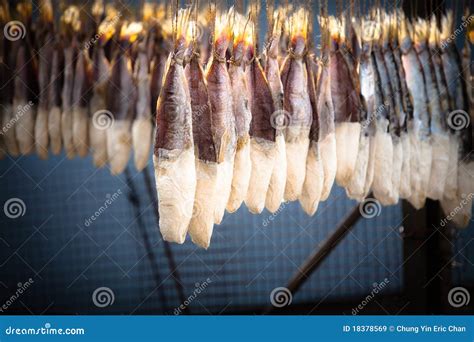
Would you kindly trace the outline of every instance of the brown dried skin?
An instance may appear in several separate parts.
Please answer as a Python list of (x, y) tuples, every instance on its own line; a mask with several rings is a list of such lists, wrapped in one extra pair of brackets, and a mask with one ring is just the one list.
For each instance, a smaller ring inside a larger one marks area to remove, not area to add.
[[(214, 128), (216, 150), (219, 164), (227, 158), (231, 158), (235, 151), (236, 147), (236, 126), (233, 111), (232, 88), (230, 78), (227, 69), (226, 64), (213, 57), (209, 68), (206, 73), (206, 78), (208, 86), (210, 104), (211, 104), (212, 121)], [(219, 38), (215, 44), (215, 53), (219, 59), (225, 59), (228, 42), (225, 38)]]
[(275, 111), (272, 93), (261, 66), (257, 59), (253, 57), (253, 49), (251, 55), (252, 63), (248, 66), (248, 76), (250, 91), (252, 95), (250, 97), (250, 105), (252, 116), (252, 120), (250, 126), (250, 136), (254, 138), (258, 138), (274, 142), (276, 137), (276, 128), (272, 126), (272, 115)]
[(73, 141), (75, 150), (80, 157), (84, 157), (88, 154), (89, 138), (88, 130), (89, 112), (89, 103), (90, 75), (89, 62), (86, 51), (82, 50), (78, 52), (76, 65), (75, 69), (74, 80), (72, 113), (73, 115)]
[(359, 122), (360, 117), (359, 113), (360, 105), (360, 101), (354, 85), (352, 79), (350, 70), (346, 63), (346, 61), (338, 47), (337, 43), (333, 42), (329, 55), (329, 71), (331, 90), (331, 96), (333, 103), (336, 123), (345, 122)]
[(192, 116), (189, 110), (189, 97), (182, 64), (175, 62), (184, 59), (184, 38), (175, 51), (174, 56), (175, 60), (172, 60), (167, 71), (158, 101), (157, 108), (156, 126), (157, 128), (154, 152), (155, 156), (159, 156), (159, 150), (183, 150), (193, 146), (192, 127)]
[(63, 48), (61, 44), (57, 43), (54, 48), (52, 60), (50, 84), (48, 88), (49, 115), (48, 118), (48, 129), (51, 152), (55, 155), (59, 154), (62, 148), (61, 137), (61, 114), (62, 100), (61, 95), (64, 79), (63, 74), (64, 63)]
[(207, 85), (205, 84), (204, 74), (197, 55), (194, 55), (186, 66), (185, 73), (189, 88), (191, 101), (193, 125), (193, 135), (196, 157), (200, 160), (213, 163), (217, 162), (217, 157), (215, 144), (213, 138), (214, 137), (213, 130), (211, 108), (209, 100)]
[(72, 115), (73, 94), (74, 82), (74, 75), (77, 51), (76, 50), (76, 40), (74, 39), (71, 45), (65, 47), (64, 52), (65, 65), (64, 70), (64, 82), (61, 96), (62, 100), (61, 129), (62, 140), (63, 142), (67, 157), (71, 160), (75, 155), (75, 151), (73, 142)]
[(92, 119), (89, 124), (89, 130), (90, 144), (92, 151), (94, 165), (99, 168), (105, 166), (108, 159), (107, 152), (107, 127), (100, 126), (100, 124), (97, 113), (106, 109), (106, 95), (107, 83), (110, 76), (110, 65), (105, 55), (104, 47), (98, 45), (94, 50), (92, 64), (93, 71), (92, 75), (93, 89), (90, 104), (90, 112)]
[(316, 80), (318, 72), (318, 65), (312, 56), (305, 56), (305, 63), (307, 72), (308, 92), (311, 105), (312, 113), (312, 121), (310, 133), (310, 140), (317, 142), (319, 141), (319, 133), (320, 129), (319, 124), (319, 116), (317, 110), (317, 99)]

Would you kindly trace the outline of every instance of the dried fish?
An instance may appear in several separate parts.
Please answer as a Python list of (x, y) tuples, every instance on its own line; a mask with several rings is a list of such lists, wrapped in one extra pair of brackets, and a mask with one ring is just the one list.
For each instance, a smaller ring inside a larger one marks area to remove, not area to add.
[(217, 171), (217, 158), (212, 121), (211, 105), (210, 104), (208, 91), (203, 69), (200, 63), (199, 46), (195, 40), (195, 22), (191, 22), (188, 30), (191, 34), (192, 39), (187, 54), (189, 57), (189, 62), (185, 68), (185, 73), (189, 88), (192, 112), (192, 122), (194, 146), (196, 162), (196, 189), (195, 193), (193, 214), (189, 226), (189, 233), (194, 243), (204, 248), (209, 248), (211, 237), (213, 232), (216, 191)]
[(372, 63), (372, 37), (371, 26), (362, 18), (361, 26), (354, 27), (361, 42), (361, 49), (359, 55), (359, 79), (361, 99), (361, 104), (363, 108), (360, 120), (361, 124), (361, 131), (357, 156), (357, 160), (352, 177), (346, 188), (347, 196), (361, 202), (367, 196), (373, 182), (375, 158), (375, 123), (376, 119), (375, 96), (375, 80), (374, 71)]
[(64, 68), (64, 59), (62, 43), (58, 40), (54, 44), (51, 69), (51, 76), (48, 91), (48, 105), (49, 109), (48, 124), (48, 132), (51, 151), (54, 155), (58, 155), (61, 151), (62, 146), (61, 135), (61, 118), (62, 98), (61, 93), (63, 88), (64, 76), (63, 70)]
[(392, 165), (391, 192), (389, 198), (389, 204), (395, 204), (399, 201), (400, 194), (401, 178), (404, 160), (406, 159), (404, 155), (404, 144), (407, 145), (408, 137), (403, 129), (406, 119), (406, 113), (404, 112), (402, 95), (398, 69), (392, 47), (392, 36), (397, 35), (396, 26), (391, 23), (397, 20), (388, 14), (384, 14), (383, 28), (382, 51), (385, 65), (389, 79), (391, 94), (389, 94), (392, 100), (390, 102), (391, 107), (390, 116), (390, 133), (392, 140), (393, 152)]
[(307, 78), (308, 90), (312, 111), (312, 122), (310, 134), (310, 146), (308, 152), (306, 163), (306, 170), (305, 179), (299, 201), (307, 215), (314, 215), (318, 207), (324, 182), (324, 170), (321, 158), (321, 152), (319, 146), (319, 116), (317, 110), (317, 98), (316, 79), (318, 71), (318, 66), (313, 55), (307, 55), (305, 58), (305, 62), (307, 73)]
[(155, 177), (159, 203), (160, 223), (160, 230), (164, 240), (180, 243), (184, 243), (193, 212), (196, 184), (196, 176), (192, 121), (192, 115), (190, 94), (183, 67), (184, 56), (186, 48), (185, 34), (189, 10), (179, 10), (176, 20), (178, 24), (174, 33), (174, 49), (170, 55), (163, 85), (157, 105), (155, 146), (153, 159), (155, 170)]
[(115, 33), (115, 27), (111, 18), (107, 18), (98, 26), (98, 30), (99, 39), (94, 49), (92, 57), (92, 66), (93, 70), (92, 77), (93, 86), (92, 95), (90, 103), (90, 111), (92, 118), (89, 124), (89, 129), (90, 145), (93, 157), (93, 162), (96, 167), (104, 167), (108, 160), (107, 149), (107, 129), (109, 129), (112, 123), (112, 118), (106, 109), (106, 94), (108, 81), (110, 77), (110, 64), (105, 54), (104, 46)]
[(374, 168), (374, 173), (373, 190), (375, 198), (379, 200), (383, 205), (389, 205), (394, 204), (391, 197), (392, 191), (392, 178), (394, 154), (392, 135), (392, 129), (391, 120), (394, 116), (394, 110), (393, 95), (389, 75), (379, 41), (382, 31), (381, 26), (377, 26), (374, 33), (375, 43), (373, 46), (373, 59), (376, 72), (377, 85), (383, 98), (376, 98), (376, 107), (378, 112), (376, 124), (376, 133), (375, 137), (376, 151)]
[(77, 52), (77, 60), (75, 65), (74, 78), (72, 97), (73, 101), (72, 106), (72, 129), (74, 149), (79, 157), (84, 157), (88, 154), (89, 138), (88, 130), (89, 128), (89, 91), (91, 82), (90, 77), (90, 63), (86, 50), (82, 49)]
[(231, 34), (230, 20), (232, 16), (232, 8), (227, 14), (223, 13), (216, 17), (213, 54), (212, 58), (208, 65), (206, 73), (212, 116), (212, 122), (218, 158), (217, 173), (217, 182), (216, 186), (219, 190), (216, 194), (215, 223), (220, 224), (224, 215), (231, 191), (234, 161), (237, 141), (235, 118), (233, 112), (232, 85), (226, 65), (226, 52), (230, 42)]
[(408, 89), (413, 100), (413, 119), (408, 128), (408, 133), (410, 137), (410, 162), (411, 172), (410, 177), (412, 193), (408, 199), (413, 206), (418, 209), (424, 206), (431, 168), (431, 152), (429, 118), (426, 90), (424, 82), (423, 70), (409, 33), (412, 31), (410, 23), (406, 19), (402, 17), (400, 21), (399, 34), (399, 38), (402, 55), (402, 61), (405, 72), (407, 85)]
[[(29, 104), (31, 100), (35, 99), (38, 95), (38, 67), (36, 57), (34, 56), (32, 44), (32, 37), (29, 33), (24, 40), (15, 42), (19, 45), (16, 56), (15, 79), (15, 86), (13, 102), (14, 117), (16, 118), (15, 126), (16, 136), (20, 153), (26, 155), (32, 153), (35, 147), (35, 141), (38, 137), (37, 130), (35, 133), (35, 128), (38, 118), (36, 114), (36, 107)], [(42, 108), (43, 115), (38, 115), (44, 120), (40, 120), (38, 127), (42, 129), (41, 133), (45, 139), (41, 140), (42, 148), (47, 152), (47, 115), (46, 92), (42, 87), (40, 95), (40, 113)], [(22, 23), (31, 23), (31, 19), (32, 11), (31, 4), (23, 3), (17, 7)], [(48, 65), (47, 70), (44, 70), (43, 87), (47, 87), (49, 74), (50, 52), (51, 50), (48, 44), (44, 49), (45, 58), (41, 59), (44, 65)], [(45, 31), (50, 34), (49, 28), (45, 28)], [(30, 28), (32, 24), (26, 24), (26, 27)], [(40, 157), (46, 158), (41, 153)]]
[(339, 22), (335, 17), (329, 17), (329, 24), (331, 39), (329, 54), (329, 73), (331, 96), (333, 102), (335, 117), (336, 147), (337, 165), (336, 181), (341, 186), (346, 187), (354, 171), (357, 158), (357, 153), (359, 145), (360, 131), (360, 113), (361, 107), (359, 95), (352, 79), (352, 74), (348, 66), (342, 50), (340, 49), (341, 43), (345, 40), (343, 23)]
[(132, 140), (131, 131), (132, 122), (136, 108), (136, 87), (133, 80), (130, 51), (131, 46), (136, 40), (142, 29), (141, 24), (134, 23), (123, 24), (120, 33), (120, 47), (117, 51), (112, 63), (111, 72), (111, 76), (108, 83), (106, 100), (108, 109), (113, 114), (113, 124), (107, 131), (107, 153), (111, 168), (112, 174), (119, 174), (124, 170), (128, 162), (130, 156)]
[(246, 31), (246, 19), (237, 13), (234, 18), (234, 40), (232, 52), (232, 56), (229, 67), (229, 74), (232, 87), (233, 109), (237, 133), (237, 144), (235, 156), (232, 183), (230, 196), (227, 205), (227, 211), (233, 213), (239, 208), (246, 197), (251, 175), (250, 138), (249, 133), (252, 116), (250, 109), (250, 96), (246, 76), (244, 69), (244, 54), (247, 46), (250, 42), (251, 38), (251, 32)]
[(303, 58), (306, 51), (307, 28), (308, 14), (304, 9), (300, 9), (291, 17), (290, 48), (281, 70), (281, 74), (284, 91), (284, 99), (283, 103), (284, 109), (287, 113), (288, 120), (285, 137), (287, 164), (287, 179), (284, 196), (286, 200), (292, 201), (297, 199), (301, 194), (305, 178), (306, 168), (306, 161), (310, 142), (309, 137), (312, 121), (312, 111), (311, 104), (308, 92), (307, 77), (307, 73)]
[[(440, 95), (428, 45), (428, 41), (430, 29), (430, 23), (419, 18), (415, 28), (418, 43), (414, 45), (423, 68), (424, 80), (427, 94), (428, 106), (430, 113), (430, 127), (432, 154), (431, 169), (429, 181), (426, 195), (432, 199), (437, 200), (443, 198), (445, 181), (447, 177), (449, 158), (449, 138), (447, 130), (446, 121), (442, 114)], [(434, 35), (430, 40), (435, 43)]]
[(74, 80), (75, 66), (77, 58), (77, 52), (78, 46), (77, 37), (79, 15), (79, 9), (75, 6), (69, 6), (66, 10), (61, 18), (61, 31), (63, 39), (64, 51), (64, 81), (61, 98), (62, 96), (61, 131), (62, 139), (67, 158), (72, 159), (76, 154), (73, 141), (73, 114), (72, 112), (73, 100)]
[(151, 101), (151, 92), (149, 69), (149, 63), (146, 49), (146, 41), (142, 41), (138, 46), (139, 51), (135, 65), (135, 80), (137, 88), (136, 116), (133, 122), (132, 129), (132, 137), (135, 167), (139, 171), (143, 170), (146, 166), (149, 158), (149, 154), (151, 146), (153, 125), (152, 124), (151, 109), (150, 105)]
[(401, 198), (409, 198), (412, 192), (411, 183), (411, 168), (410, 164), (411, 154), (411, 147), (409, 131), (408, 132), (409, 127), (413, 127), (413, 108), (412, 99), (407, 86), (405, 71), (402, 62), (401, 52), (399, 42), (399, 36), (398, 34), (400, 15), (398, 11), (393, 14), (391, 23), (392, 27), (391, 38), (391, 46), (400, 84), (401, 108), (400, 119), (404, 121), (401, 122), (401, 138), (403, 154), (403, 160), (400, 178), (400, 183), (399, 194)]
[(250, 107), (252, 115), (252, 119), (250, 129), (250, 141), (251, 173), (248, 191), (245, 201), (246, 205), (252, 213), (260, 213), (264, 208), (277, 153), (276, 135), (277, 127), (274, 122), (275, 116), (282, 114), (275, 111), (272, 93), (270, 87), (259, 62), (255, 55), (255, 46), (251, 44), (247, 48), (247, 76), (250, 96)]
[[(335, 135), (335, 116), (333, 103), (331, 98), (331, 94), (328, 62), (328, 51), (323, 48), (321, 59), (321, 68), (320, 75), (318, 79), (317, 90), (317, 111), (319, 118), (319, 135), (318, 137), (322, 163), (323, 164), (324, 176), (323, 186), (320, 200), (325, 201), (329, 196), (336, 176), (337, 168), (336, 140)], [(327, 19), (322, 19), (321, 26), (323, 32), (328, 30), (327, 25)]]
[[(266, 54), (265, 73), (272, 95), (276, 117), (274, 115), (273, 119), (281, 119), (285, 120), (285, 112), (283, 112), (283, 85), (281, 79), (279, 63), (279, 44), (281, 39), (282, 23), (283, 16), (280, 10), (274, 13), (274, 24), (266, 46)], [(276, 126), (280, 125), (282, 129), (277, 129), (276, 134), (276, 148), (277, 150), (271, 177), (266, 196), (265, 203), (266, 209), (273, 213), (277, 211), (284, 199), (284, 195), (286, 183), (287, 173), (286, 147), (283, 126), (274, 120)]]

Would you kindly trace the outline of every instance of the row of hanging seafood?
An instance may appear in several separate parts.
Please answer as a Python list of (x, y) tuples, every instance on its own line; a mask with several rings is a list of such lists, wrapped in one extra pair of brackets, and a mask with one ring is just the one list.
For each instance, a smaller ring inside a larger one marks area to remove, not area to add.
[[(113, 174), (121, 173), (127, 165), (132, 149), (136, 167), (140, 170), (148, 164), (151, 145), (154, 138), (153, 160), (159, 204), (160, 228), (164, 240), (183, 243), (189, 233), (194, 243), (205, 248), (209, 246), (214, 225), (222, 222), (225, 212), (234, 213), (244, 203), (252, 213), (277, 212), (283, 201), (298, 201), (308, 215), (314, 215), (320, 202), (328, 198), (334, 183), (346, 189), (347, 197), (360, 201), (371, 195), (383, 205), (393, 205), (406, 198), (416, 209), (423, 208), (427, 199), (439, 200), (444, 211), (457, 226), (464, 227), (470, 222), (474, 192), (474, 164), (472, 119), (474, 115), (471, 46), (473, 17), (466, 11), (458, 28), (452, 11), (428, 18), (409, 18), (398, 8), (387, 10), (375, 7), (363, 15), (355, 13), (353, 0), (346, 11), (331, 17), (322, 1), (317, 19), (307, 7), (275, 7), (267, 2), (267, 29), (265, 41), (258, 43), (258, 3), (250, 4), (248, 11), (219, 9), (212, 3), (201, 11), (196, 4), (167, 15), (164, 7), (148, 3), (144, 5), (141, 21), (130, 21), (111, 5), (105, 6), (98, 0), (92, 8), (92, 20), (85, 19), (78, 7), (70, 6), (63, 11), (58, 26), (54, 23), (50, 1), (42, 1), (40, 18), (33, 24), (27, 2), (11, 11), (4, 3), (0, 12), (1, 27), (13, 36), (2, 43), (2, 84), (13, 84), (1, 89), (3, 133), (0, 137), (0, 152), (15, 156), (36, 152), (42, 159), (65, 150), (68, 157), (91, 155), (99, 168), (108, 163)], [(462, 51), (455, 44), (458, 35), (465, 37)], [(19, 23), (26, 29), (17, 40)], [(320, 34), (313, 42), (313, 30), (318, 27)], [(17, 21), (16, 31), (7, 25)]]

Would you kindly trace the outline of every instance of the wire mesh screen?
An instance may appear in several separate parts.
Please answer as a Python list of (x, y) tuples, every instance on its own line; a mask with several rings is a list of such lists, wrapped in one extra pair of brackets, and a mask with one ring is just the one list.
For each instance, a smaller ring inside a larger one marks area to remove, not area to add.
[[(181, 313), (179, 307), (184, 301), (190, 313), (209, 314), (259, 311), (270, 304), (271, 290), (285, 285), (290, 277), (307, 257), (327, 236), (355, 203), (347, 199), (342, 188), (335, 188), (328, 201), (321, 204), (315, 217), (306, 216), (297, 203), (284, 203), (276, 214), (251, 215), (244, 205), (236, 214), (226, 214), (223, 223), (215, 228), (211, 246), (207, 251), (196, 247), (188, 239), (184, 245), (166, 245), (161, 239), (156, 222), (155, 205), (148, 195), (145, 175), (129, 167), (127, 174), (113, 177), (108, 169), (95, 169), (89, 159), (68, 160), (63, 155), (41, 162), (35, 156), (5, 160), (0, 163), (1, 204), (13, 198), (24, 202), (24, 215), (14, 219), (1, 214), (0, 261), (2, 300), (6, 300), (31, 278), (34, 282), (8, 308), (11, 312), (51, 313), (136, 314), (143, 313), (172, 314)], [(293, 304), (314, 303), (314, 313), (318, 312), (318, 302), (327, 299), (355, 298), (365, 296), (373, 286), (386, 278), (390, 281), (383, 291), (387, 294), (401, 292), (402, 276), (402, 242), (399, 234), (402, 218), (400, 206), (382, 208), (379, 216), (361, 220), (294, 297)], [(93, 293), (107, 287), (113, 297), (113, 303), (103, 308)], [(154, 176), (149, 177), (154, 191)], [(149, 164), (149, 175), (154, 172)]]

